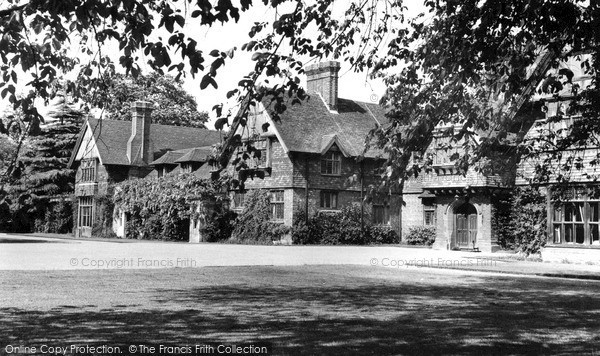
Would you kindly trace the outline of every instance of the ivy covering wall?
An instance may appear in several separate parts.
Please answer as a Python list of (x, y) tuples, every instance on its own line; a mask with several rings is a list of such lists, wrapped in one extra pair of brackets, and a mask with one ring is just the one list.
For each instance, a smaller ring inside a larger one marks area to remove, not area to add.
[(231, 235), (230, 242), (256, 244), (273, 244), (274, 241), (278, 241), (290, 232), (290, 227), (277, 223), (271, 221), (271, 210), (269, 192), (265, 190), (256, 189), (258, 190), (250, 190), (246, 195), (244, 211), (238, 216)]
[(189, 236), (189, 224), (190, 218), (195, 218), (193, 206), (198, 199), (216, 199), (217, 191), (216, 185), (212, 181), (199, 178), (191, 173), (182, 175), (169, 175), (154, 179), (139, 179), (129, 180), (116, 185), (113, 199), (115, 215), (120, 211), (126, 212), (127, 219), (125, 231), (127, 238), (173, 240), (187, 240)]
[(546, 197), (543, 191), (535, 187), (515, 187), (507, 198), (500, 202), (503, 207), (504, 214), (497, 214), (499, 218), (495, 225), (499, 241), (502, 246), (515, 249), (527, 255), (535, 254), (539, 253), (541, 248), (545, 246), (547, 239), (547, 216)]
[(363, 215), (363, 222), (361, 227), (361, 213), (360, 206), (349, 206), (335, 213), (327, 212), (319, 212), (311, 216), (307, 220), (304, 213), (298, 215), (295, 220), (292, 229), (292, 239), (295, 244), (351, 245), (388, 244), (399, 243), (399, 237), (391, 227), (387, 226), (372, 225), (369, 214)]

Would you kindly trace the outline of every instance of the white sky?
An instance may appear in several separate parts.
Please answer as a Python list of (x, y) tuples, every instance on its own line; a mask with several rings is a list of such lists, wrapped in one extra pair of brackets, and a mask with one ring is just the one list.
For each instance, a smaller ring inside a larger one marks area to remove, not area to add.
[[(188, 13), (185, 32), (187, 36), (192, 37), (198, 42), (197, 48), (203, 51), (205, 56), (204, 66), (208, 67), (213, 59), (207, 55), (213, 49), (228, 50), (233, 47), (240, 48), (243, 43), (249, 41), (248, 32), (254, 22), (268, 21), (274, 18), (274, 10), (263, 6), (261, 1), (255, 1), (256, 5), (247, 12), (242, 13), (239, 23), (229, 22), (222, 25), (218, 24), (210, 27), (195, 25)], [(201, 72), (193, 79), (189, 74), (184, 80), (184, 89), (196, 98), (199, 111), (208, 111), (211, 119), (208, 125), (212, 129), (215, 116), (211, 109), (215, 105), (226, 101), (226, 93), (236, 87), (239, 80), (254, 68), (254, 62), (250, 60), (252, 53), (237, 50), (233, 59), (226, 60), (225, 66), (220, 69), (217, 76), (218, 90), (209, 85), (205, 90), (200, 90)], [(355, 73), (351, 71), (349, 63), (342, 63), (339, 75), (339, 97), (369, 102), (377, 102), (386, 89), (380, 80), (369, 80), (367, 73)], [(407, 17), (412, 17), (425, 10), (421, 1), (410, 0), (405, 3), (408, 8)], [(120, 71), (118, 60), (119, 56), (115, 46), (114, 50), (107, 46), (103, 48), (103, 53), (115, 53), (111, 57)], [(339, 0), (334, 7), (334, 11), (340, 11), (340, 18), (350, 1), (348, 0)], [(144, 64), (148, 59), (144, 57), (143, 53), (139, 52), (141, 68), (143, 72), (149, 72), (150, 68)], [(153, 35), (152, 40), (156, 40), (162, 34), (164, 40), (168, 39), (169, 35), (165, 29)], [(175, 53), (172, 57), (175, 64), (179, 62), (181, 55)], [(0, 111), (4, 111), (8, 103), (3, 100), (0, 104)], [(45, 113), (45, 108), (39, 108), (40, 112)], [(20, 74), (20, 80), (26, 81)], [(286, 12), (284, 8), (281, 12)]]

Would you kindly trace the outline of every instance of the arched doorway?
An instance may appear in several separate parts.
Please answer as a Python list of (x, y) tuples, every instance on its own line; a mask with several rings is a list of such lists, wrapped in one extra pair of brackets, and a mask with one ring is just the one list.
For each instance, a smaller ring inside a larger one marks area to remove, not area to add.
[(454, 229), (454, 234), (456, 237), (456, 243), (459, 248), (471, 248), (475, 246), (477, 235), (477, 210), (471, 203), (465, 203), (453, 209), (454, 211), (455, 220)]

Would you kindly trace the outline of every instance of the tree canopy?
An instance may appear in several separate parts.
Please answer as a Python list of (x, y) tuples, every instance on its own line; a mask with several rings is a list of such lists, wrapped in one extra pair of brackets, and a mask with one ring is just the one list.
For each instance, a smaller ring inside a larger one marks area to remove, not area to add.
[(153, 73), (149, 75), (140, 75), (135, 78), (117, 74), (109, 79), (111, 83), (106, 86), (106, 90), (96, 96), (87, 98), (91, 105), (105, 109), (107, 119), (131, 121), (131, 104), (138, 100), (147, 100), (155, 103), (155, 109), (152, 115), (153, 122), (159, 124), (194, 127), (205, 127), (204, 123), (208, 120), (208, 113), (198, 111), (195, 99), (181, 87), (181, 83), (170, 76)]
[[(390, 181), (401, 181), (431, 165), (426, 158), (408, 168), (411, 155), (431, 143), (437, 128), (444, 126), (458, 128), (440, 132), (450, 138), (450, 143), (465, 148), (456, 161), (458, 166), (488, 169), (485, 158), (498, 147), (525, 152), (532, 147), (521, 143), (506, 145), (506, 136), (527, 129), (518, 120), (539, 80), (543, 80), (546, 72), (540, 65), (555, 67), (566, 57), (589, 51), (591, 57), (582, 61), (585, 73), (592, 78), (592, 86), (573, 91), (575, 107), (584, 119), (577, 135), (569, 135), (558, 147), (585, 143), (591, 134), (600, 132), (596, 118), (598, 113), (598, 49), (600, 6), (595, 2), (576, 0), (525, 0), (507, 1), (473, 0), (424, 1), (427, 10), (423, 16), (407, 20), (402, 0), (348, 0), (341, 16), (333, 9), (340, 4), (333, 0), (245, 0), (149, 1), (121, 0), (80, 2), (72, 0), (28, 1), (9, 0), (5, 8), (0, 9), (0, 53), (1, 95), (35, 118), (34, 98), (50, 98), (61, 71), (78, 70), (78, 77), (67, 85), (71, 94), (98, 96), (110, 85), (106, 77), (116, 66), (103, 50), (105, 45), (116, 42), (120, 51), (119, 66), (134, 77), (140, 74), (139, 57), (142, 51), (156, 72), (172, 72), (177, 79), (186, 74), (202, 76), (199, 87), (217, 86), (218, 75), (238, 51), (252, 52), (255, 65), (226, 96), (239, 100), (238, 113), (223, 112), (218, 104), (216, 128), (232, 125), (225, 149), (240, 143), (234, 134), (238, 125), (244, 125), (249, 108), (266, 97), (272, 100), (271, 111), (276, 120), (284, 109), (286, 97), (302, 99), (306, 96), (299, 79), (306, 62), (327, 57), (347, 61), (358, 71), (370, 70), (373, 76), (382, 78), (389, 88), (381, 103), (389, 108), (389, 122), (373, 132), (372, 143), (384, 149), (388, 156)], [(276, 10), (274, 21), (257, 21), (249, 32), (247, 41), (238, 48), (201, 51), (193, 33), (187, 30), (191, 23), (207, 27), (230, 21), (238, 21), (249, 8), (260, 4)], [(32, 90), (22, 97), (15, 95), (15, 85), (22, 75), (16, 72), (17, 67), (32, 77), (27, 86)], [(66, 47), (67, 43), (76, 43), (88, 60)], [(266, 83), (272, 79), (273, 86), (266, 90), (256, 90), (259, 79)], [(545, 87), (550, 92), (557, 90), (554, 84)], [(168, 35), (156, 38), (159, 30)]]
[[(596, 2), (559, 0), (555, 1), (425, 1), (430, 13), (410, 22), (410, 30), (401, 32), (391, 40), (386, 52), (373, 67), (374, 73), (384, 79), (389, 89), (382, 100), (390, 109), (390, 125), (380, 128), (375, 135), (378, 144), (390, 154), (390, 162), (395, 167), (407, 167), (411, 152), (420, 152), (432, 142), (435, 130), (441, 126), (459, 128), (440, 133), (451, 138), (452, 144), (462, 146), (464, 153), (456, 159), (459, 166), (486, 169), (485, 160), (502, 146), (512, 148), (511, 155), (533, 153), (531, 144), (521, 140), (529, 127), (524, 120), (535, 117), (537, 108), (531, 108), (527, 104), (541, 80), (555, 85), (544, 85), (540, 88), (551, 95), (557, 95), (561, 88), (556, 74), (546, 78), (547, 69), (559, 67), (560, 62), (574, 56), (579, 58), (584, 74), (592, 78), (590, 86), (583, 88), (574, 87), (570, 94), (577, 105), (572, 107), (584, 118), (577, 125), (585, 125), (587, 130), (574, 131), (554, 147), (545, 147), (545, 151), (562, 149), (587, 142), (591, 135), (599, 133), (597, 117), (600, 106), (597, 84), (598, 76), (598, 26), (600, 22), (600, 8)], [(430, 161), (424, 160), (406, 171), (394, 169), (394, 177), (402, 178), (430, 165)], [(507, 145), (503, 145), (510, 133), (517, 134), (517, 140)], [(581, 57), (585, 53), (592, 53), (591, 57)]]
[[(59, 201), (68, 199), (74, 188), (75, 172), (66, 167), (76, 142), (78, 133), (84, 120), (84, 112), (63, 96), (58, 96), (48, 114), (49, 120), (36, 131), (29, 130), (27, 137), (23, 134), (16, 138), (22, 146), (17, 158), (18, 169), (13, 169), (10, 179), (2, 187), (3, 193), (0, 203), (10, 207), (6, 213), (10, 217), (1, 228), (5, 231), (33, 231), (34, 227), (43, 229), (44, 219), (46, 215), (52, 213), (55, 206), (49, 202), (53, 200)], [(70, 230), (70, 222), (65, 226), (61, 225), (64, 229)]]

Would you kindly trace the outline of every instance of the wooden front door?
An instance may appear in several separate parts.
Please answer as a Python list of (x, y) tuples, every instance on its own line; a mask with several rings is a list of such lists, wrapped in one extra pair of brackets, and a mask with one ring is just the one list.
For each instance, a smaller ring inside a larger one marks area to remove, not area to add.
[(455, 234), (458, 247), (465, 248), (473, 248), (476, 242), (477, 226), (477, 213), (475, 208), (472, 204), (466, 203), (455, 209)]

